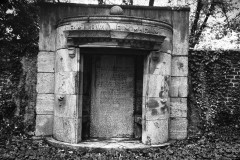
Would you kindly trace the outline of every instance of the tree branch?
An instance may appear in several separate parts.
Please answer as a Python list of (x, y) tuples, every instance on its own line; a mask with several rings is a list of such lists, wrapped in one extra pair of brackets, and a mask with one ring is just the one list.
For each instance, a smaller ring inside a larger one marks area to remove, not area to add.
[(195, 32), (194, 36), (190, 38), (192, 38), (192, 43), (190, 45), (191, 48), (194, 48), (197, 43), (198, 43), (203, 30), (205, 28), (209, 17), (212, 15), (215, 8), (215, 6), (216, 4), (212, 2), (209, 8), (209, 9), (208, 13), (207, 13), (205, 18), (202, 24), (197, 32)]
[(195, 46), (194, 41), (194, 37), (197, 29), (198, 23), (200, 16), (201, 11), (203, 7), (203, 5), (202, 0), (198, 0), (197, 4), (196, 13), (195, 11), (195, 16), (193, 24), (191, 28), (190, 35), (190, 41), (189, 39), (190, 47), (193, 48)]
[(220, 6), (223, 12), (226, 19), (228, 28), (230, 28), (230, 24), (229, 19), (227, 15), (227, 12), (224, 4), (221, 4)]
[(153, 6), (154, 4), (154, 0), (149, 0), (149, 6)]

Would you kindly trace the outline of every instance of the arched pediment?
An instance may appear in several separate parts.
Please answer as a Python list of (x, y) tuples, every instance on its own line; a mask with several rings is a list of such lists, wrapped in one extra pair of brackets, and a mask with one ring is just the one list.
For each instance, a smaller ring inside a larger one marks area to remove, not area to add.
[(156, 50), (160, 49), (162, 43), (169, 32), (172, 34), (172, 26), (164, 22), (159, 21), (155, 20), (145, 19), (136, 17), (120, 16), (77, 16), (79, 17), (66, 18), (58, 22), (57, 30), (59, 35), (64, 35), (67, 40), (67, 46), (94, 47), (108, 47), (129, 48), (151, 50)]

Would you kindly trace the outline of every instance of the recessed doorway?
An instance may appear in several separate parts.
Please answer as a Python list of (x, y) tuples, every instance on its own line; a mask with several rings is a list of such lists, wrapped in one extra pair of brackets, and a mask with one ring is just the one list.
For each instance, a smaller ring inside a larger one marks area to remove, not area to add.
[[(130, 52), (136, 54), (106, 54), (107, 52), (100, 54), (94, 54), (88, 52), (84, 54), (83, 87), (83, 120), (82, 137), (83, 139), (96, 138), (137, 138), (137, 139), (141, 138), (142, 124), (141, 126), (142, 108), (142, 96), (143, 74), (143, 63), (144, 55), (135, 51)], [(125, 52), (129, 52), (127, 49)]]

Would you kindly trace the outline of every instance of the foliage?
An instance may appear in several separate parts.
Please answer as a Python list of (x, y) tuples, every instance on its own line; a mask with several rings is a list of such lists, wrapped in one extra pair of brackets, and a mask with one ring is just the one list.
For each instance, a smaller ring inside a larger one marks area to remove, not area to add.
[[(189, 51), (189, 71), (191, 79), (191, 85), (190, 100), (196, 102), (190, 107), (192, 108), (194, 107), (198, 109), (198, 112), (202, 129), (207, 130), (220, 126), (236, 126), (240, 121), (240, 111), (239, 109), (240, 101), (238, 97), (240, 96), (240, 89), (239, 85), (233, 86), (226, 77), (231, 75), (232, 70), (231, 65), (234, 59), (239, 60), (237, 52), (234, 53), (230, 51)], [(235, 99), (230, 105), (226, 105), (226, 97), (234, 97)]]
[[(7, 81), (3, 83), (5, 88), (2, 92), (1, 99), (0, 114), (0, 123), (8, 128), (8, 127), (13, 125), (6, 125), (10, 123), (20, 125), (23, 125), (17, 122), (24, 116), (28, 98), (27, 88), (25, 85), (25, 80), (29, 75), (25, 74), (29, 68), (24, 68), (24, 59), (36, 57), (38, 50), (38, 34), (39, 30), (38, 23), (38, 9), (35, 3), (31, 3), (30, 1), (26, 0), (3, 0), (0, 4), (0, 46), (1, 65), (0, 69), (1, 73), (1, 77), (4, 77)], [(19, 116), (19, 118), (13, 118), (13, 121), (9, 120), (14, 116)], [(11, 129), (15, 130), (14, 128)]]
[[(107, 159), (132, 159), (140, 160), (155, 159), (177, 159), (175, 160), (184, 159), (190, 159), (188, 160), (197, 159), (236, 159), (240, 159), (240, 139), (239, 130), (229, 130), (229, 128), (220, 128), (214, 132), (210, 132), (205, 134), (201, 137), (197, 138), (189, 138), (185, 140), (177, 141), (168, 146), (148, 149), (120, 150), (100, 150), (102, 149), (90, 150), (85, 149), (79, 150), (73, 150), (65, 148), (56, 148), (47, 144), (44, 140), (35, 140), (31, 138), (15, 136), (8, 138), (8, 140), (0, 141), (0, 159), (4, 160), (15, 159), (38, 159), (42, 160), (53, 159), (62, 159), (64, 160), (69, 159), (73, 160), (100, 159), (106, 160)], [(1, 135), (0, 138), (2, 140)]]
[[(196, 45), (200, 43), (207, 43), (203, 41), (205, 40), (206, 42), (206, 37), (209, 37), (209, 32), (212, 36), (216, 36), (213, 38), (217, 40), (223, 39), (226, 37), (230, 37), (230, 34), (233, 33), (239, 32), (239, 28), (237, 24), (238, 24), (240, 19), (239, 18), (240, 13), (239, 8), (240, 8), (238, 0), (227, 0), (223, 1), (219, 0), (213, 0), (209, 1), (203, 0), (193, 0), (195, 1), (190, 1), (189, 6), (196, 9), (193, 9), (190, 18), (191, 25), (190, 32), (189, 43), (190, 48), (194, 49)], [(237, 42), (233, 42), (238, 44), (239, 40), (239, 36)]]

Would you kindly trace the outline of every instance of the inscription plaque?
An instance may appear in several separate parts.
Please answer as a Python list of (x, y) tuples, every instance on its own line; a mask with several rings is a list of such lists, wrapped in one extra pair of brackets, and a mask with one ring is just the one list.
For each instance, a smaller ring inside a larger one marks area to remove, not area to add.
[(92, 97), (91, 120), (90, 133), (91, 137), (103, 137), (107, 138), (116, 137), (133, 137), (133, 124), (134, 92), (134, 57), (113, 55), (107, 55), (105, 56), (99, 56), (96, 58), (95, 69), (95, 74), (93, 73), (93, 82)]
[(159, 35), (163, 32), (163, 28), (150, 26), (146, 26), (133, 24), (127, 24), (122, 23), (122, 24), (114, 22), (97, 23), (91, 22), (92, 23), (76, 22), (72, 22), (72, 23), (65, 26), (65, 30), (107, 30), (118, 31), (122, 31), (136, 33), (141, 33), (148, 34)]

